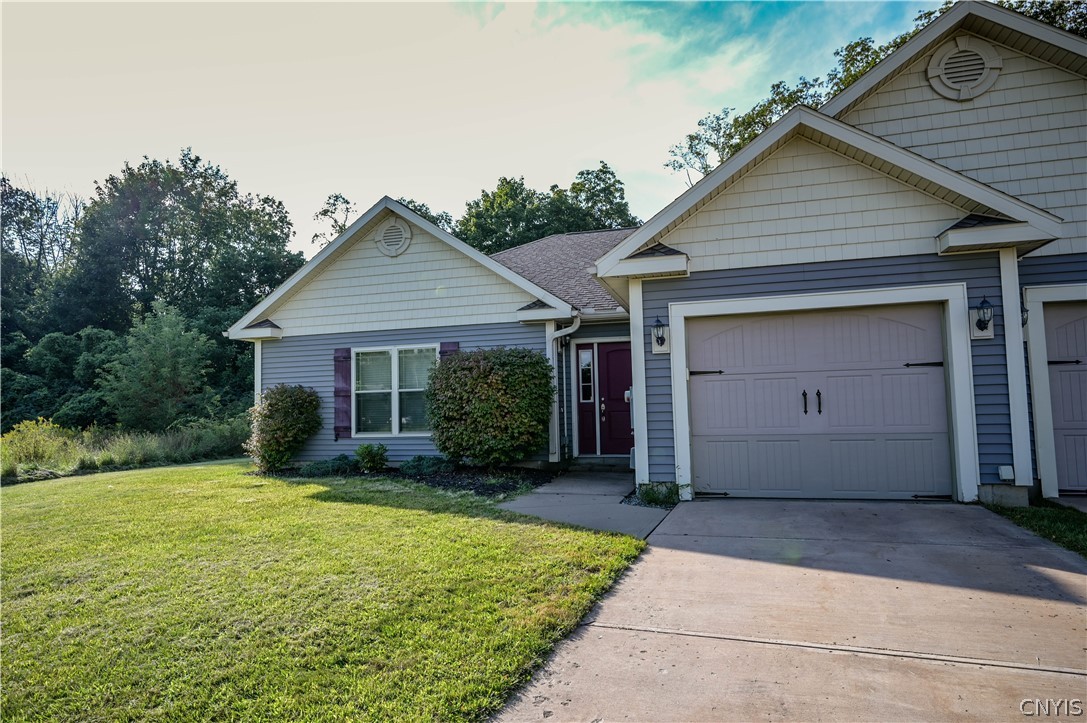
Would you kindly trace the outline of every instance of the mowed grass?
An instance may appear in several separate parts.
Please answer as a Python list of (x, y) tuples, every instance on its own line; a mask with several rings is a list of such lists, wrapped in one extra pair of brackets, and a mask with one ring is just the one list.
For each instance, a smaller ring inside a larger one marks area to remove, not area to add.
[(1041, 500), (1028, 507), (1006, 507), (995, 505), (985, 505), (988, 509), (1009, 519), (1018, 525), (1083, 556), (1087, 558), (1087, 513), (1046, 500)]
[(639, 553), (644, 543), (632, 538), (546, 524), (495, 509), (492, 503), (467, 493), (451, 494), (392, 479), (287, 480), (246, 475), (247, 463), (211, 463), (29, 483), (2, 489), (2, 718), (6, 721), (30, 720), (241, 719), (245, 720), (478, 719), (495, 710)]

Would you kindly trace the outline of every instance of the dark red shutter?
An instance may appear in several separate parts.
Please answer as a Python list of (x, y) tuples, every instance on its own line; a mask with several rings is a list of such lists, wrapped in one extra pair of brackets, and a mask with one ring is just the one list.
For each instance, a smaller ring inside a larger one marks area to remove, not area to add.
[(440, 342), (439, 357), (444, 358), (459, 351), (459, 342)]
[(340, 348), (334, 350), (334, 430), (335, 440), (352, 437), (351, 420), (351, 348)]

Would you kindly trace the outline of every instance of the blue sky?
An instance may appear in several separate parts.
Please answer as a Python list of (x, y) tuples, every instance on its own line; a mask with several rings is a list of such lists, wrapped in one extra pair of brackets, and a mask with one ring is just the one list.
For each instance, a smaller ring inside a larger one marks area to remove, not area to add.
[(606, 160), (625, 183), (633, 212), (647, 219), (685, 189), (685, 179), (663, 168), (669, 150), (706, 113), (727, 106), (746, 111), (776, 80), (821, 76), (834, 65), (833, 50), (863, 35), (883, 41), (911, 27), (914, 15), (934, 2), (832, 3), (716, 3), (399, 4), (3, 4), (3, 170), (20, 183), (89, 195), (95, 181), (146, 155), (173, 159), (184, 145), (224, 168), (245, 190), (274, 196), (286, 203), (299, 233), (294, 246), (312, 255), (313, 214), (330, 192), (344, 193), (363, 210), (383, 195), (410, 196), (459, 217), (465, 201), (494, 186), (499, 175), (522, 176), (535, 188), (569, 184), (578, 171)]

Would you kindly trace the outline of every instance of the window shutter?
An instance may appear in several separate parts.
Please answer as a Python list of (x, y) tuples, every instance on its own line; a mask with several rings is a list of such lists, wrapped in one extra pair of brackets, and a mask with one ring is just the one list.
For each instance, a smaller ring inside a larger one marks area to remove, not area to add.
[(444, 358), (458, 352), (459, 350), (459, 342), (441, 342), (439, 349), (439, 357)]
[(334, 350), (334, 436), (335, 440), (352, 437), (351, 420), (351, 348), (339, 348)]

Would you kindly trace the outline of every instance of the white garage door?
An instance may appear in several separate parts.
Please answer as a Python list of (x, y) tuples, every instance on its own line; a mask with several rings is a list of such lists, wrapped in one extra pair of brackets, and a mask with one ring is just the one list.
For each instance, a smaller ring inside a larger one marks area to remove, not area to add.
[(877, 498), (900, 499), (951, 495), (952, 485), (944, 369), (942, 315), (939, 305), (913, 305), (845, 310), (690, 319), (687, 325), (693, 477), (696, 492), (751, 496), (814, 498)]

